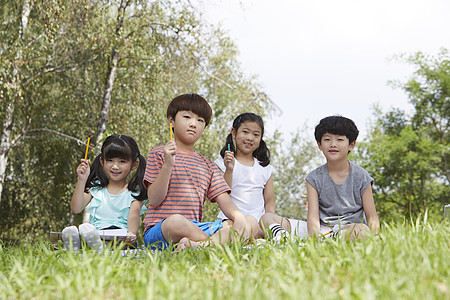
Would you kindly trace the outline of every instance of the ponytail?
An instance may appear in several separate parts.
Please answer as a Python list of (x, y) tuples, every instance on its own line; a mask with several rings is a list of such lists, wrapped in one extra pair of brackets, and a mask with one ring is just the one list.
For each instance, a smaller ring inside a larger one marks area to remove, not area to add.
[(91, 167), (91, 171), (88, 177), (85, 187), (85, 192), (87, 193), (91, 187), (98, 187), (103, 188), (107, 186), (109, 184), (109, 180), (106, 174), (104, 173), (103, 168), (101, 164), (102, 154), (99, 154), (94, 160)]
[(133, 194), (133, 197), (137, 200), (146, 200), (147, 198), (147, 190), (144, 185), (143, 182), (145, 172), (146, 162), (145, 158), (140, 154), (138, 154), (138, 166), (136, 171), (132, 178), (130, 180), (128, 185), (128, 189), (133, 192), (135, 192), (139, 191), (139, 195), (135, 196)]

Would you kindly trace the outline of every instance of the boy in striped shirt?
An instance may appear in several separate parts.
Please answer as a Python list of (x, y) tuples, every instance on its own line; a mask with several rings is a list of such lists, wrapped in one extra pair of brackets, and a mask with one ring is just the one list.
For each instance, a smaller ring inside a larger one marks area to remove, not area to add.
[[(167, 108), (167, 117), (173, 126), (174, 139), (168, 141), (166, 145), (157, 147), (151, 150), (148, 157), (144, 179), (144, 183), (148, 190), (149, 205), (144, 222), (145, 227), (144, 234), (145, 245), (154, 248), (165, 248), (170, 244), (178, 244), (177, 249), (209, 244), (201, 241), (209, 240), (214, 243), (225, 243), (232, 240), (231, 232), (235, 231), (244, 238), (249, 238), (249, 228), (242, 214), (229, 197), (230, 190), (217, 166), (213, 162), (194, 151), (194, 146), (211, 120), (212, 110), (206, 100), (197, 94), (184, 94), (173, 99)], [(207, 197), (212, 202), (216, 202), (228, 218), (226, 221), (202, 222), (203, 204)]]

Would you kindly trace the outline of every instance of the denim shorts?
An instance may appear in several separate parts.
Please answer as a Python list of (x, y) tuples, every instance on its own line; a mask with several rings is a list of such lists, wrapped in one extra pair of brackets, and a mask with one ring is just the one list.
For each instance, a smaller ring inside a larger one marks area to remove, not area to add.
[[(164, 239), (161, 229), (161, 225), (165, 218), (155, 225), (147, 230), (144, 234), (144, 243), (146, 247), (151, 247), (151, 249), (166, 249), (169, 245)], [(213, 222), (200, 222), (192, 220), (190, 221), (198, 226), (203, 232), (210, 236), (215, 233), (223, 227), (222, 220), (220, 219)]]

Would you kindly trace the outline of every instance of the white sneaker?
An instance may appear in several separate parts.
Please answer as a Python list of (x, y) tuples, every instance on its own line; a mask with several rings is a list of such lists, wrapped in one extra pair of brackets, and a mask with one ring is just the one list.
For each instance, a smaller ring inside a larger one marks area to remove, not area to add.
[(84, 239), (91, 249), (94, 249), (98, 251), (102, 251), (103, 249), (103, 244), (99, 234), (97, 230), (92, 224), (88, 223), (84, 223), (79, 226), (79, 230), (81, 235)]
[(69, 250), (78, 251), (81, 247), (80, 237), (78, 229), (74, 226), (70, 226), (63, 229), (62, 234), (62, 238), (65, 250)]

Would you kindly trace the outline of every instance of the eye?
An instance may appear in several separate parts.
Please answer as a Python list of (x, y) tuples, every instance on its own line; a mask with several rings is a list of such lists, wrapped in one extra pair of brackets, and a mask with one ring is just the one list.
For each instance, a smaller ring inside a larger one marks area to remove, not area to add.
[(205, 123), (205, 120), (201, 118), (202, 119), (198, 119), (199, 122), (204, 123)]

